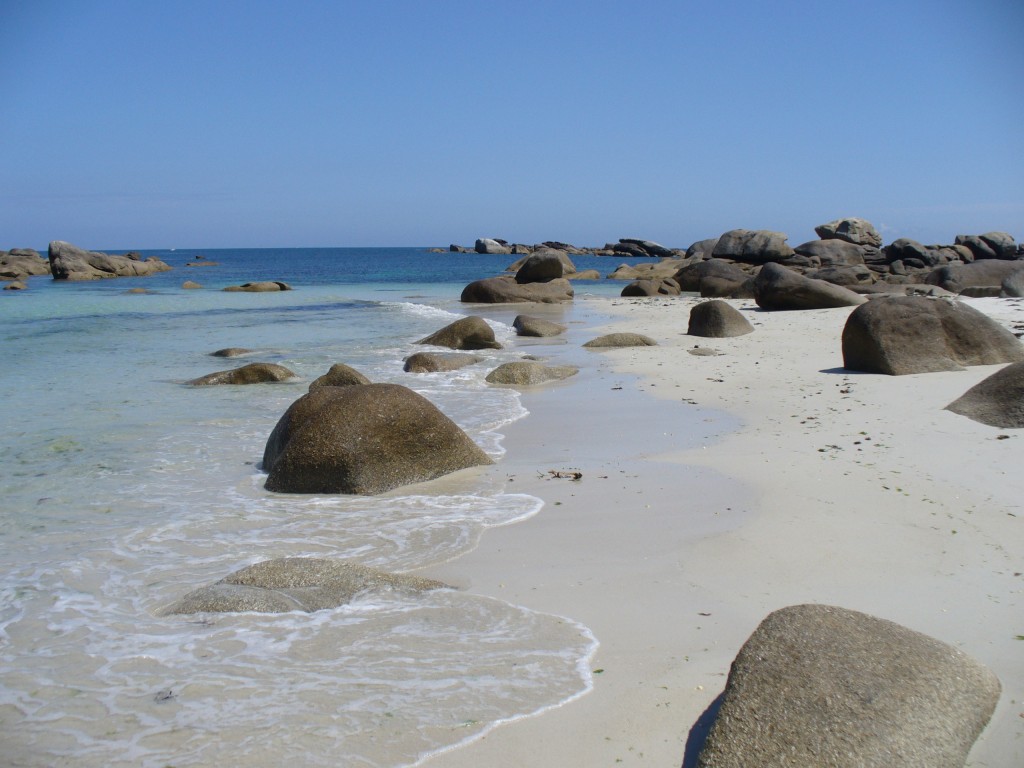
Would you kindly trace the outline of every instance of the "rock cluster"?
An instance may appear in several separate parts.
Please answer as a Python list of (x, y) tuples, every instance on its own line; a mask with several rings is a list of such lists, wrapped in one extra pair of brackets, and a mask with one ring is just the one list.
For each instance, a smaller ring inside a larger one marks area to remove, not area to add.
[(50, 272), (55, 280), (79, 281), (118, 277), (129, 277), (146, 276), (171, 269), (171, 267), (157, 257), (150, 257), (143, 260), (138, 252), (130, 252), (124, 255), (112, 255), (100, 252), (83, 250), (64, 241), (54, 241), (49, 244), (48, 252)]

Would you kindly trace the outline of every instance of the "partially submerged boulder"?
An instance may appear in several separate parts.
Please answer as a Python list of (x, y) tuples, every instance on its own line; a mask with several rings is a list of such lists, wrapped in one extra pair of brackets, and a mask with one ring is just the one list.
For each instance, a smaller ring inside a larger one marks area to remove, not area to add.
[(346, 364), (338, 363), (332, 365), (328, 372), (311, 382), (309, 386), (309, 391), (324, 386), (334, 386), (338, 387), (362, 385), (372, 383), (365, 375)]
[(272, 382), (281, 382), (296, 377), (295, 373), (283, 366), (271, 363), (251, 363), (241, 367), (231, 370), (215, 372), (187, 382), (190, 385), (196, 386), (217, 385), (243, 385)]
[(556, 303), (573, 301), (574, 290), (568, 280), (564, 278), (553, 279), (546, 282), (518, 283), (514, 277), (505, 275), (474, 281), (465, 287), (459, 299), (465, 303)]
[(753, 325), (735, 308), (724, 301), (715, 299), (697, 304), (691, 309), (688, 326), (688, 335), (717, 338), (732, 337), (748, 334), (754, 331)]
[(358, 595), (373, 592), (398, 591), (413, 593), (449, 587), (445, 583), (415, 576), (391, 573), (351, 562), (314, 558), (281, 558), (257, 563), (242, 569), (209, 586), (194, 590), (166, 608), (162, 615), (189, 614), (207, 612), (244, 612), (278, 613), (292, 611), (310, 612), (338, 607), (348, 603)]
[(486, 377), (487, 383), (496, 384), (522, 386), (536, 385), (568, 378), (579, 372), (578, 368), (574, 366), (547, 366), (537, 361), (514, 361), (502, 365), (490, 372)]
[(750, 766), (828, 766), (834, 768), (859, 768), (863, 766), (927, 766), (931, 768), (962, 768), (971, 747), (991, 717), (1001, 692), (1000, 682), (989, 670), (956, 648), (892, 622), (847, 609), (824, 605), (797, 605), (771, 613), (744, 644), (731, 666), (723, 701), (698, 759), (698, 768), (746, 768)]
[(480, 238), (475, 241), (474, 251), (478, 253), (483, 254), (510, 254), (511, 250), (507, 243), (501, 240), (488, 238)]
[(759, 307), (768, 310), (803, 310), (853, 306), (864, 303), (866, 299), (862, 296), (843, 287), (821, 280), (811, 279), (778, 264), (768, 263), (763, 266), (753, 282), (754, 297)]
[(0, 280), (22, 280), (30, 276), (46, 275), (51, 273), (48, 261), (44, 259), (33, 249), (13, 249), (8, 252), (0, 251)]
[(501, 344), (496, 341), (493, 329), (483, 318), (476, 316), (467, 316), (452, 323), (415, 343), (420, 344), (440, 346), (458, 350), (497, 349), (502, 348)]
[(256, 282), (248, 282), (240, 285), (224, 287), (223, 291), (228, 292), (268, 292), (287, 291), (292, 290), (291, 286), (286, 283), (279, 281), (260, 281)]
[(515, 275), (516, 283), (525, 284), (540, 282), (546, 282), (564, 277), (565, 268), (561, 259), (562, 253), (550, 250), (537, 252), (527, 257)]
[(847, 320), (842, 335), (842, 348), (845, 368), (854, 370), (892, 375), (962, 370), (964, 366), (997, 364), (1024, 361), (1024, 346), (1012, 333), (990, 317), (959, 301), (915, 296), (877, 298), (853, 311)]
[(54, 241), (49, 244), (48, 252), (50, 271), (55, 280), (80, 281), (119, 277), (129, 277), (146, 276), (169, 270), (172, 268), (157, 257), (152, 257), (142, 260), (136, 252), (123, 255), (112, 255), (100, 252), (86, 251), (64, 241)]
[(228, 348), (223, 348), (210, 353), (213, 356), (231, 358), (251, 354), (255, 351), (247, 348), (230, 347)]
[(455, 353), (418, 352), (405, 359), (403, 368), (404, 372), (419, 373), (446, 372), (460, 369), (469, 365), (481, 362), (484, 358), (478, 355)]
[(649, 346), (656, 346), (657, 342), (650, 337), (642, 334), (623, 332), (618, 332), (600, 336), (582, 345), (587, 348), (607, 348), (626, 347)]
[(464, 468), (492, 464), (491, 459), (453, 422), (424, 397), (405, 387), (393, 384), (368, 384), (360, 386), (316, 388), (293, 403), (281, 418), (266, 443), (262, 468), (269, 473), (265, 489), (285, 493), (312, 493), (379, 494), (404, 485), (426, 481)]
[(540, 318), (521, 314), (516, 317), (513, 323), (513, 328), (515, 329), (518, 336), (527, 337), (550, 337), (557, 336), (563, 333), (567, 330), (567, 326), (556, 323)]
[(1000, 428), (1024, 428), (1024, 361), (1008, 365), (980, 382), (945, 408), (950, 411), (987, 425)]

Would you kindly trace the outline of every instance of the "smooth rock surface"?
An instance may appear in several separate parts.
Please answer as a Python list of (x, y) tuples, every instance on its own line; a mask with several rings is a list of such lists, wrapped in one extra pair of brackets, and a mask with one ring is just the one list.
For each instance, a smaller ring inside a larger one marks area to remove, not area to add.
[(187, 382), (190, 385), (196, 386), (219, 385), (243, 385), (272, 382), (281, 382), (296, 377), (295, 373), (283, 366), (270, 363), (251, 363), (236, 369), (215, 372)]
[(980, 382), (947, 406), (947, 410), (967, 417), (975, 421), (994, 427), (1009, 429), (1024, 428), (1024, 361), (1008, 365)]
[(691, 310), (688, 323), (688, 335), (717, 338), (732, 337), (748, 334), (754, 331), (754, 327), (740, 311), (724, 301), (714, 299), (695, 305)]
[(483, 318), (476, 316), (469, 316), (453, 322), (434, 333), (416, 342), (418, 344), (440, 346), (458, 350), (501, 349), (501, 344), (496, 341), (493, 329)]

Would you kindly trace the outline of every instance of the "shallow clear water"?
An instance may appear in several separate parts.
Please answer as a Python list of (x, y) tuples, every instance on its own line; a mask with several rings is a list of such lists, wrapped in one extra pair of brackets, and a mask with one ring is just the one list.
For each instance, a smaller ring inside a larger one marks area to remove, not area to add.
[[(398, 766), (477, 735), (496, 722), (554, 706), (587, 690), (594, 639), (585, 626), (490, 599), (445, 590), (424, 596), (369, 595), (335, 611), (270, 615), (248, 613), (165, 617), (160, 610), (185, 593), (259, 560), (289, 556), (343, 558), (399, 572), (446, 561), (472, 548), (485, 528), (524, 519), (540, 510), (540, 500), (494, 487), (481, 472), (410, 493), (372, 497), (274, 495), (264, 490), (260, 462), (266, 438), (287, 406), (335, 362), (348, 363), (375, 381), (398, 381), (423, 393), (495, 458), (501, 458), (501, 427), (526, 414), (513, 390), (487, 387), (482, 376), (514, 352), (496, 351), (488, 363), (448, 374), (405, 375), (401, 359), (418, 349), (414, 342), (464, 314), (456, 300), (462, 283), (500, 271), (493, 257), (454, 258), (401, 248), (374, 253), (335, 251), (206, 252), (222, 267), (183, 268), (149, 278), (66, 284), (33, 277), (29, 290), (0, 297), (0, 340), (6, 362), (0, 374), (6, 428), (0, 435), (0, 584), (0, 749), (10, 765), (279, 765), (292, 758), (304, 765)], [(254, 360), (282, 363), (300, 376), (296, 383), (190, 388), (186, 380)], [(284, 279), (298, 290), (271, 294), (226, 293), (212, 288), (255, 279)], [(242, 361), (213, 358), (208, 353), (231, 345), (256, 350)], [(185, 278), (212, 286), (196, 292), (179, 288)], [(494, 322), (499, 341), (512, 338), (511, 327)], [(192, 259), (195, 253), (174, 254), (167, 261)], [(152, 294), (127, 294), (131, 287), (145, 287)]]

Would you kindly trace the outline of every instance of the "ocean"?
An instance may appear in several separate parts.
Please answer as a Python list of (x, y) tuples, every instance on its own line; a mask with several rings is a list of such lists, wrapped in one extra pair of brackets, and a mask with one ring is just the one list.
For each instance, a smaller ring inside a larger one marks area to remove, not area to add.
[[(413, 375), (401, 371), (417, 340), (472, 311), (457, 300), (465, 283), (502, 272), (515, 257), (430, 252), (423, 248), (152, 251), (175, 268), (152, 277), (69, 283), (31, 277), (29, 290), (0, 295), (4, 359), (0, 382), (6, 428), (0, 435), (0, 748), (5, 766), (281, 766), (406, 766), (483, 734), (495, 724), (560, 705), (588, 691), (595, 637), (573, 620), (450, 589), (419, 596), (369, 595), (341, 608), (310, 613), (164, 616), (160, 611), (182, 595), (254, 562), (281, 557), (335, 557), (403, 573), (445, 562), (471, 549), (489, 527), (516, 523), (540, 512), (542, 500), (510, 491), (488, 474), (427, 496), (398, 491), (378, 497), (279, 495), (263, 490), (262, 451), (279, 415), (333, 364), (344, 361), (376, 381), (402, 383), (425, 395), (500, 463), (503, 427), (527, 415), (515, 390), (490, 387), (482, 379), (494, 364), (519, 357), (510, 325), (490, 320), (506, 349), (490, 353), (491, 364), (443, 374)], [(294, 383), (189, 388), (185, 381), (255, 360), (280, 363), (300, 375)], [(258, 280), (284, 280), (296, 290), (277, 293), (223, 293), (224, 286)], [(577, 282), (577, 295), (618, 295), (619, 283)], [(612, 272), (618, 260), (574, 256), (578, 268)], [(212, 351), (234, 345), (258, 353), (238, 361), (210, 357)], [(200, 255), (216, 266), (186, 267)], [(182, 289), (185, 279), (203, 284), (200, 290)]]

